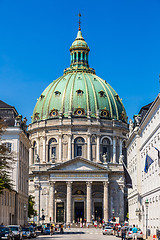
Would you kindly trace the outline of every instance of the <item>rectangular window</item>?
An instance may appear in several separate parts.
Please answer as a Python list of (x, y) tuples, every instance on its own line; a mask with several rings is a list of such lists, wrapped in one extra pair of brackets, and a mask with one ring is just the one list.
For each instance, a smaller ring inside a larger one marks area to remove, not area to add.
[(52, 147), (51, 150), (51, 154), (53, 158), (53, 156), (56, 157), (56, 147)]
[(11, 151), (12, 144), (10, 143), (4, 143), (4, 145), (8, 150), (10, 153)]

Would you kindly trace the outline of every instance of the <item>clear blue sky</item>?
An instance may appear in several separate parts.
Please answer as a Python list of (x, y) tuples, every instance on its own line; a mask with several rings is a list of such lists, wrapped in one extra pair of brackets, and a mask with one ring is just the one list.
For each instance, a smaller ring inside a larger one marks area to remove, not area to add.
[(141, 107), (149, 103), (155, 99), (159, 91), (160, 55), (160, 0), (83, 0), (79, 1), (53, 0), (0, 0), (0, 99), (15, 107), (19, 113), (28, 118), (28, 124), (31, 120), (30, 118), (37, 100), (43, 90), (54, 80), (63, 74), (63, 70), (70, 65), (70, 58), (69, 49), (76, 36), (78, 28), (78, 12), (80, 11), (82, 15), (82, 33), (90, 48), (89, 65), (96, 69), (96, 74), (107, 81), (117, 92), (122, 99), (129, 118), (138, 113)]

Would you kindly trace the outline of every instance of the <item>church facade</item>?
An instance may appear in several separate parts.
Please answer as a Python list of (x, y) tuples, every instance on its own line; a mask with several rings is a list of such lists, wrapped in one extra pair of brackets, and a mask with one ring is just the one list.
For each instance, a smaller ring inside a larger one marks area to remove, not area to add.
[(44, 91), (40, 96), (34, 109), (32, 118), (32, 122), (29, 127), (30, 140), (32, 145), (30, 149), (29, 186), (29, 193), (35, 197), (35, 205), (38, 215), (38, 223), (45, 215), (45, 222), (59, 222), (74, 223), (81, 219), (91, 223), (93, 219), (98, 221), (104, 219), (106, 222), (114, 217), (123, 222), (126, 214), (125, 212), (124, 179), (123, 168), (120, 159), (123, 157), (126, 162), (126, 143), (128, 131), (127, 117), (125, 109), (119, 96), (107, 82), (96, 75), (94, 69), (89, 67), (88, 60), (88, 55), (90, 50), (82, 35), (80, 27), (77, 36), (70, 49), (71, 59), (71, 63), (70, 67), (64, 70), (64, 75), (52, 82)]

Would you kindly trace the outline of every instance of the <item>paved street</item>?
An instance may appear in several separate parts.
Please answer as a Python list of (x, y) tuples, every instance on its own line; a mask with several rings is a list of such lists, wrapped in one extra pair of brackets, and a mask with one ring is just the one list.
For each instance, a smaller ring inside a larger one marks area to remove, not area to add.
[(102, 234), (102, 230), (98, 229), (92, 229), (94, 228), (88, 229), (79, 229), (81, 228), (75, 229), (74, 228), (70, 230), (66, 229), (64, 232), (64, 234), (57, 233), (52, 236), (46, 235), (41, 235), (37, 238), (40, 240), (45, 240), (49, 239), (50, 240), (54, 239), (61, 240), (72, 240), (70, 239), (77, 240), (79, 239), (84, 240), (101, 240), (105, 239), (112, 240), (119, 239), (114, 236), (108, 235), (104, 235)]

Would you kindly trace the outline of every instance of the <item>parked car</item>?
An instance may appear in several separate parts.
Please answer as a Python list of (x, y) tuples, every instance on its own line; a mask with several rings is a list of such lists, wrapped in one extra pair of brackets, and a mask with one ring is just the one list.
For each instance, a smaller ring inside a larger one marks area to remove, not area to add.
[(113, 235), (113, 228), (109, 226), (105, 226), (103, 230), (102, 231), (103, 235), (109, 234), (107, 235)]
[(10, 240), (14, 240), (14, 235), (12, 231), (10, 231), (12, 230), (7, 227), (1, 227), (0, 230), (0, 240), (4, 240), (5, 239)]
[(49, 235), (50, 235), (50, 228), (49, 227), (45, 227), (43, 231), (44, 234)]
[(10, 228), (14, 235), (14, 239), (22, 240), (20, 239), (22, 239), (22, 234), (21, 227), (18, 225), (9, 225), (8, 228)]
[(31, 238), (31, 233), (28, 227), (22, 227), (22, 238)]
[[(130, 229), (129, 227), (126, 235), (126, 239), (132, 239), (133, 237), (133, 232), (131, 226)], [(143, 233), (140, 228), (137, 228), (138, 232), (137, 230), (137, 239), (143, 239)]]

